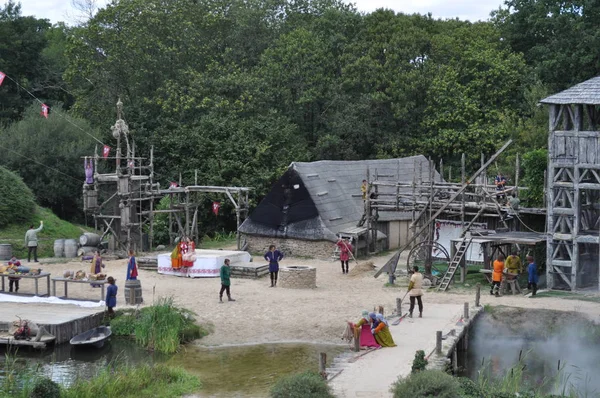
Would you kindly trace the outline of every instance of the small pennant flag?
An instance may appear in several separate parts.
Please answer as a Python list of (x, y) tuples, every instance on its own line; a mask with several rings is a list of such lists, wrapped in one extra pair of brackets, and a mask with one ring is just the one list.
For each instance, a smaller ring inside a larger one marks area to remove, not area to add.
[(110, 152), (110, 147), (108, 145), (104, 145), (103, 150), (103, 158), (107, 158), (109, 156)]
[(128, 167), (132, 169), (135, 167), (134, 160), (130, 160), (128, 163)]
[(178, 186), (177, 182), (170, 182), (170, 184), (169, 188), (177, 188)]
[(215, 200), (212, 205), (212, 210), (215, 215), (216, 216), (217, 216), (220, 208), (220, 202), (216, 202)]
[(3, 72), (0, 72), (0, 86), (1, 86), (3, 81), (6, 76)]
[(46, 118), (48, 118), (49, 111), (49, 107), (45, 104), (42, 104), (41, 109), (41, 115)]

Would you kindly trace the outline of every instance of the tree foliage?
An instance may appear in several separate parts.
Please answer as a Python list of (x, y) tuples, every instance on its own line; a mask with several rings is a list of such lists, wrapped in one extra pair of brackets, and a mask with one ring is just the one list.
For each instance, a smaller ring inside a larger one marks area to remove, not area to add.
[[(488, 23), (435, 19), (428, 15), (408, 15), (383, 9), (363, 14), (341, 0), (185, 0), (169, 2), (158, 0), (123, 0), (109, 4), (72, 29), (21, 15), (18, 5), (10, 1), (0, 12), (0, 67), (43, 100), (62, 104), (68, 112), (88, 121), (91, 126), (106, 132), (115, 119), (114, 105), (120, 96), (138, 153), (146, 153), (154, 145), (156, 177), (163, 185), (182, 176), (184, 183), (192, 182), (197, 169), (200, 184), (244, 185), (256, 188), (254, 199), (259, 199), (290, 162), (326, 159), (352, 160), (421, 154), (444, 160), (444, 165), (459, 166), (461, 153), (466, 153), (469, 169), (477, 169), (481, 153), (488, 156), (510, 137), (516, 142), (498, 163), (506, 171), (512, 171), (516, 154), (545, 148), (547, 139), (547, 112), (537, 104), (542, 97), (600, 73), (596, 28), (600, 6), (586, 0), (507, 0)], [(0, 88), (0, 124), (18, 122), (31, 98), (8, 82)], [(226, 204), (216, 222), (207, 210), (201, 219), (206, 228), (232, 227), (231, 207)], [(39, 198), (55, 204), (51, 191), (33, 188)]]
[(34, 105), (25, 112), (24, 119), (4, 129), (0, 129), (0, 145), (3, 155), (0, 159), (0, 164), (20, 175), (25, 183), (34, 193), (38, 203), (42, 206), (50, 208), (60, 217), (70, 219), (81, 217), (82, 204), (79, 198), (84, 180), (83, 156), (92, 154), (94, 144), (87, 135), (78, 128), (79, 127), (87, 131), (93, 131), (83, 119), (72, 119), (76, 126), (68, 122), (68, 117), (58, 110), (52, 112), (47, 120), (40, 116), (38, 106)]
[(28, 222), (35, 209), (34, 195), (19, 176), (3, 167), (0, 167), (0, 228), (15, 223)]

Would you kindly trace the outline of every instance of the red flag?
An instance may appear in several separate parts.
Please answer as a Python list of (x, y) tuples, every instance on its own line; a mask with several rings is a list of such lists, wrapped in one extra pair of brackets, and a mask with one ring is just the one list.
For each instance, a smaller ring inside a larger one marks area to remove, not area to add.
[(49, 108), (46, 104), (42, 104), (41, 109), (41, 115), (46, 118), (48, 118)]
[(215, 201), (212, 205), (212, 210), (215, 215), (216, 216), (217, 216), (220, 208), (220, 203)]
[(108, 145), (104, 145), (103, 150), (103, 158), (107, 158), (109, 156), (110, 152), (110, 147)]
[(169, 188), (177, 188), (178, 186), (177, 182), (170, 182), (170, 184)]
[(0, 72), (0, 86), (1, 86), (3, 81), (6, 76), (3, 72)]

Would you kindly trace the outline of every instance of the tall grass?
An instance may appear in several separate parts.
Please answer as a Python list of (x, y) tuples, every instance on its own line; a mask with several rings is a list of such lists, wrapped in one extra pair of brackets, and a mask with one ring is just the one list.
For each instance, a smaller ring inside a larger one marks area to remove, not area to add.
[(94, 378), (88, 381), (79, 379), (60, 395), (64, 398), (133, 397), (139, 398), (154, 397), (168, 398), (178, 397), (191, 393), (199, 389), (201, 385), (199, 379), (180, 368), (175, 368), (159, 364), (154, 365), (144, 365), (133, 367), (127, 365), (109, 366), (105, 368)]
[(40, 376), (39, 371), (39, 367), (35, 366), (29, 366), (26, 364), (19, 362), (16, 356), (6, 353), (0, 380), (0, 398), (10, 397), (19, 398), (29, 398), (30, 395), (36, 380)]
[(129, 335), (133, 332), (137, 343), (150, 350), (168, 354), (176, 352), (182, 343), (201, 337), (204, 332), (195, 322), (194, 315), (191, 311), (174, 306), (172, 298), (160, 298), (154, 305), (144, 308), (136, 314), (122, 314), (111, 321), (111, 326), (115, 335)]

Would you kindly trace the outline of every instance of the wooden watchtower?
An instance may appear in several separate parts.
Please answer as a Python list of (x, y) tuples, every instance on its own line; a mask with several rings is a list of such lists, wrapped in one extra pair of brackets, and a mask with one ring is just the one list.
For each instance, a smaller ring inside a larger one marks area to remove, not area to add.
[(547, 187), (547, 284), (550, 289), (577, 290), (599, 287), (600, 227), (600, 77), (596, 77), (544, 99), (540, 103), (549, 105), (549, 121)]

